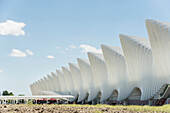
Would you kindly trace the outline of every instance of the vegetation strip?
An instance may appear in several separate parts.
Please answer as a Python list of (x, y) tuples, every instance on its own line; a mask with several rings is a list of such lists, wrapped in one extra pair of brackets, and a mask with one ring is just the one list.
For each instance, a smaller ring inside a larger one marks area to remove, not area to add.
[(85, 113), (108, 113), (112, 112), (127, 113), (125, 112), (132, 113), (146, 113), (150, 112), (159, 113), (170, 113), (170, 105), (158, 106), (132, 106), (134, 105), (129, 106), (115, 105), (117, 106), (105, 105), (99, 105), (101, 104), (95, 105), (77, 105), (73, 104), (69, 105), (50, 105), (46, 104), (42, 105), (26, 104), (22, 104), (18, 105), (0, 105), (0, 112), (11, 113), (15, 113), (19, 112), (24, 113), (39, 112), (43, 113), (44, 112), (49, 112), (66, 113), (80, 113), (78, 112)]

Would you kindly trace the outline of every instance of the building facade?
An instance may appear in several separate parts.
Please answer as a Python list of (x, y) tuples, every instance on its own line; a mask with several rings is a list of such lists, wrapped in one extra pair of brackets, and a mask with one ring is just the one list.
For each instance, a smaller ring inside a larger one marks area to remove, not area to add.
[(161, 104), (168, 98), (170, 98), (170, 34), (170, 23), (153, 20), (146, 20), (145, 22), (148, 33), (149, 38), (144, 38), (122, 34), (119, 35), (121, 46), (122, 47), (118, 47), (106, 45), (101, 45), (102, 54), (89, 52), (87, 53), (88, 59), (77, 58), (77, 64), (69, 63), (68, 67), (61, 67), (61, 70), (56, 70), (56, 72), (49, 75), (31, 84), (30, 87), (32, 95), (50, 95), (54, 94), (63, 95), (69, 94), (74, 96), (75, 98), (70, 100), (70, 102), (83, 103), (88, 103), (90, 102), (94, 104), (99, 103), (122, 104)]

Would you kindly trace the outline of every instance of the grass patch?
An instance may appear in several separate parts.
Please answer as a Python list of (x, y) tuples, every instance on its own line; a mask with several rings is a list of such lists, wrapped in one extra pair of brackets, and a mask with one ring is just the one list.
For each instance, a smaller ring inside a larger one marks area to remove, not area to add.
[[(114, 106), (110, 105), (103, 105), (99, 104), (95, 105), (79, 105), (73, 104), (70, 104), (66, 105), (58, 105), (61, 106), (67, 106), (82, 107), (95, 107), (106, 108), (107, 107), (112, 108), (118, 110), (122, 110), (123, 109), (138, 112), (136, 111), (145, 112), (165, 112), (170, 113), (170, 105), (158, 106), (145, 106), (131, 105), (127, 106), (119, 105)], [(96, 112), (98, 112), (97, 110)]]
[(158, 106), (145, 106), (131, 105), (127, 106), (119, 105), (114, 106), (112, 105), (100, 105), (102, 104), (94, 105), (86, 105), (68, 104), (63, 105), (51, 104), (46, 104), (42, 105), (34, 104), (22, 104), (16, 105), (10, 104), (12, 105), (1, 105), (0, 108), (6, 108), (4, 109), (0, 109), (0, 112), (3, 113), (7, 113), (7, 111), (14, 112), (17, 110), (19, 112), (27, 113), (36, 112), (55, 112), (74, 113), (84, 112), (97, 113), (115, 113), (113, 112), (120, 113), (127, 113), (125, 112), (132, 113), (166, 113), (170, 113), (170, 105)]

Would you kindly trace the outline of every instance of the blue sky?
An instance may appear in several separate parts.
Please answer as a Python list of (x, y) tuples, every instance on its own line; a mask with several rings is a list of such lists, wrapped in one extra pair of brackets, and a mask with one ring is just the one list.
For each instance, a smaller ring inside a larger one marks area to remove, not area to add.
[(117, 46), (120, 46), (119, 37), (120, 33), (131, 35), (133, 36), (148, 37), (145, 25), (145, 19), (153, 19), (170, 22), (170, 17), (169, 13), (170, 9), (170, 2), (166, 0), (96, 0), (33, 0), (0, 0), (0, 91), (6, 90), (12, 91), (16, 95), (20, 94), (31, 95), (29, 85), (35, 81), (53, 72), (57, 69), (61, 69), (61, 66), (68, 66), (68, 62), (76, 63), (76, 57), (87, 58), (86, 52), (89, 51), (100, 52), (100, 45), (105, 44)]

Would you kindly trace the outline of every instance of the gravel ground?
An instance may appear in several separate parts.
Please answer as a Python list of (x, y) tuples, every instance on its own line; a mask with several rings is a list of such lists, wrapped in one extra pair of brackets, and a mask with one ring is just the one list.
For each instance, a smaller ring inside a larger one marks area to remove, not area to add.
[[(144, 112), (131, 110), (126, 107), (122, 108), (118, 108), (102, 107), (103, 106), (98, 107), (94, 107), (78, 106), (72, 106), (56, 105), (0, 105), (0, 113), (148, 113), (149, 111)], [(150, 112), (151, 113), (159, 113), (161, 112), (152, 112), (154, 111)], [(161, 113), (166, 113), (167, 112), (163, 112)]]

